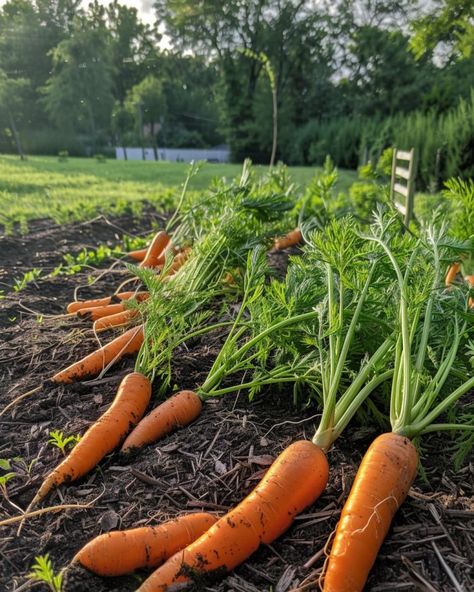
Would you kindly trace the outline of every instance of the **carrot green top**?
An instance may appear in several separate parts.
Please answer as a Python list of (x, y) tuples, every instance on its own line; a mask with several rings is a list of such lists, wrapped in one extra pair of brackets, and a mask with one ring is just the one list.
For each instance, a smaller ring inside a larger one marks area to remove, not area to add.
[[(444, 261), (452, 260), (453, 247), (460, 248), (447, 235), (445, 223), (425, 228), (419, 239), (409, 239), (410, 249), (402, 253), (396, 250), (390, 237), (369, 235), (365, 238), (380, 246), (393, 269), (396, 277), (398, 309), (398, 321), (395, 334), (396, 340), (390, 407), (390, 418), (393, 431), (411, 438), (437, 430), (474, 430), (472, 419), (459, 422), (435, 424), (435, 419), (452, 408), (460, 398), (474, 388), (474, 377), (467, 367), (461, 345), (466, 344), (469, 332), (473, 329), (473, 314), (468, 311), (468, 291), (464, 286), (443, 288)], [(452, 389), (453, 380), (458, 382), (457, 388)]]

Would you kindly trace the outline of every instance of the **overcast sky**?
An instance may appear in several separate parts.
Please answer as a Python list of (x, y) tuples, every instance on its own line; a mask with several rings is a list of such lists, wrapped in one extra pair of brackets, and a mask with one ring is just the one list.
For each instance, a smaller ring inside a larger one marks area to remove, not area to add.
[[(137, 8), (137, 9), (142, 20), (148, 23), (154, 23), (153, 0), (120, 0), (120, 3)], [(109, 4), (111, 0), (99, 0), (99, 3), (105, 5)], [(88, 0), (83, 0), (82, 3), (83, 6), (87, 6), (89, 2)], [(0, 0), (0, 7), (5, 4), (8, 0)]]

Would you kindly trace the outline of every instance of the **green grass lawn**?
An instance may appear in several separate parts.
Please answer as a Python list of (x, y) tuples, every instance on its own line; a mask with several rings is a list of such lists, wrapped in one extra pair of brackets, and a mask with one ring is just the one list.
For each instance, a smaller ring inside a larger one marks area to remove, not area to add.
[[(159, 210), (171, 209), (179, 191), (179, 186), (184, 180), (188, 167), (186, 163), (127, 161), (108, 160), (102, 163), (94, 159), (80, 158), (70, 158), (65, 162), (59, 162), (57, 157), (30, 157), (24, 162), (13, 156), (0, 156), (0, 227), (11, 233), (18, 223), (22, 231), (26, 232), (29, 219), (51, 218), (57, 222), (89, 219), (100, 213), (110, 213), (127, 211), (139, 211), (144, 200), (155, 204)], [(232, 164), (206, 164), (190, 184), (190, 190), (202, 190), (216, 177), (232, 178), (239, 174), (242, 165)], [(289, 167), (290, 175), (301, 191), (317, 170), (310, 167)], [(338, 191), (345, 191), (356, 179), (356, 172), (339, 170)], [(257, 171), (263, 173), (268, 167), (258, 166)]]

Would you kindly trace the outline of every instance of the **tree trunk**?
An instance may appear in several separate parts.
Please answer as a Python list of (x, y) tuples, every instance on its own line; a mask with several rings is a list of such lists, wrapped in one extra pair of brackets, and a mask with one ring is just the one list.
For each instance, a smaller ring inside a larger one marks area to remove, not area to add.
[(13, 135), (17, 150), (18, 154), (19, 155), (21, 160), (26, 160), (26, 157), (23, 150), (21, 143), (19, 134), (17, 129), (12, 115), (10, 111), (8, 112), (10, 123), (10, 127)]
[(272, 150), (270, 162), (270, 168), (274, 166), (276, 157), (277, 145), (278, 123), (278, 114), (277, 95), (277, 91), (276, 87), (272, 89), (273, 114), (273, 137)]

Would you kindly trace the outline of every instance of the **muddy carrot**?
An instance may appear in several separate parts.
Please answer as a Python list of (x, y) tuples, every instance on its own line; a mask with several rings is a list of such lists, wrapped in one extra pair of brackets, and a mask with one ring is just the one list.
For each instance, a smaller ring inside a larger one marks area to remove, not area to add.
[(65, 369), (59, 372), (52, 377), (52, 381), (58, 383), (70, 383), (76, 380), (83, 379), (97, 375), (107, 366), (113, 362), (120, 360), (124, 356), (137, 352), (143, 342), (144, 337), (142, 324), (140, 326), (131, 328), (118, 337), (96, 350), (79, 361), (74, 363)]
[(67, 313), (74, 313), (86, 308), (101, 307), (109, 305), (116, 304), (128, 299), (135, 298), (140, 301), (148, 297), (148, 292), (143, 292), (130, 291), (126, 292), (122, 292), (114, 295), (101, 298), (82, 301), (74, 301), (67, 305)]
[(170, 240), (169, 235), (164, 231), (159, 231), (155, 236), (149, 246), (145, 255), (145, 256), (139, 265), (141, 267), (154, 267), (159, 265), (158, 258), (163, 252)]
[(93, 324), (93, 328), (95, 332), (99, 332), (104, 331), (108, 329), (119, 327), (126, 325), (132, 321), (138, 314), (138, 310), (134, 309), (131, 309), (97, 319)]
[(73, 562), (77, 562), (90, 571), (100, 576), (118, 576), (130, 573), (137, 569), (157, 567), (173, 555), (193, 542), (206, 531), (217, 521), (213, 515), (206, 513), (195, 513), (181, 516), (157, 526), (150, 526), (121, 531), (112, 531), (98, 536), (85, 545), (73, 558)]
[(187, 425), (196, 419), (202, 411), (202, 402), (199, 396), (192, 391), (183, 390), (177, 393), (159, 405), (139, 422), (126, 439), (122, 447), (121, 451), (126, 453), (152, 443), (162, 438), (176, 429)]
[(285, 249), (292, 246), (299, 244), (302, 240), (302, 232), (297, 228), (290, 232), (284, 237), (275, 240), (274, 245), (274, 249), (279, 250)]
[(405, 499), (417, 473), (418, 454), (415, 447), (408, 438), (394, 433), (386, 433), (378, 437), (370, 446), (361, 463), (339, 521), (324, 579), (324, 592), (355, 592), (362, 590), (396, 512)]
[(97, 465), (100, 460), (118, 446), (133, 425), (139, 421), (148, 405), (151, 395), (151, 382), (142, 374), (134, 372), (126, 376), (120, 384), (115, 398), (111, 406), (96, 422), (91, 425), (67, 457), (47, 476), (30, 505), (30, 508), (45, 498), (52, 489), (62, 484), (73, 481), (85, 475)]
[(163, 592), (170, 589), (174, 584), (189, 581), (192, 573), (212, 572), (216, 570), (230, 571), (250, 556), (262, 543), (269, 544), (288, 529), (297, 514), (314, 502), (325, 488), (328, 477), (328, 463), (323, 450), (309, 441), (301, 440), (292, 444), (280, 454), (256, 488), (236, 507), (214, 524), (211, 528), (192, 544), (176, 554), (154, 572), (139, 588), (139, 592)]

